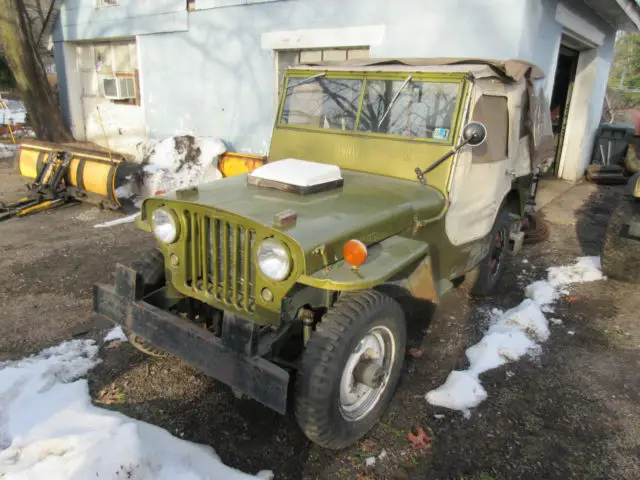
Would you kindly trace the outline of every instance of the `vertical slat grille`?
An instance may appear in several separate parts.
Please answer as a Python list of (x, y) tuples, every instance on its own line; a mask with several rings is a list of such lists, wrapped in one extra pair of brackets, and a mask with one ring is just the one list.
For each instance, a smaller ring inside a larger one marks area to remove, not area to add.
[(223, 279), (222, 283), (223, 293), (223, 301), (228, 304), (229, 300), (229, 262), (229, 224), (226, 222), (222, 223), (222, 237), (223, 249), (222, 256), (220, 257), (222, 265), (223, 271), (222, 277)]
[[(251, 254), (251, 238), (252, 234), (250, 230), (249, 232), (245, 232), (243, 244), (242, 249), (243, 249), (243, 253), (242, 257), (244, 261), (242, 267), (242, 274), (244, 279), (254, 278), (250, 276)], [(243, 285), (243, 303), (242, 307), (246, 310), (250, 310), (249, 299), (250, 294), (249, 287), (249, 282), (245, 281)]]
[(210, 225), (210, 219), (206, 217), (202, 217), (199, 224), (200, 232), (200, 245), (203, 247), (200, 249), (202, 253), (200, 267), (200, 275), (202, 276), (203, 282), (202, 288), (205, 293), (210, 293), (209, 289), (210, 281), (209, 270), (210, 272), (209, 261), (211, 250), (210, 251), (211, 246), (208, 242)]
[(255, 232), (240, 225), (233, 224), (221, 219), (208, 217), (191, 212), (185, 211), (186, 226), (190, 229), (187, 233), (188, 259), (185, 276), (187, 287), (207, 298), (212, 298), (240, 310), (253, 311), (255, 304), (255, 268), (252, 264), (252, 253), (255, 246)]
[(191, 263), (191, 275), (194, 282), (194, 286), (198, 287), (199, 285), (198, 280), (202, 281), (198, 277), (198, 271), (199, 273), (198, 264), (198, 258), (200, 251), (198, 247), (198, 239), (197, 218), (197, 214), (193, 213), (190, 217), (190, 227), (191, 251), (190, 257)]
[(236, 225), (233, 229), (233, 249), (232, 247), (233, 262), (231, 267), (232, 271), (231, 279), (230, 279), (232, 286), (233, 291), (232, 300), (236, 307), (241, 308), (238, 299), (238, 284), (240, 280), (240, 276), (238, 273), (240, 266), (240, 235), (241, 231), (239, 226)]

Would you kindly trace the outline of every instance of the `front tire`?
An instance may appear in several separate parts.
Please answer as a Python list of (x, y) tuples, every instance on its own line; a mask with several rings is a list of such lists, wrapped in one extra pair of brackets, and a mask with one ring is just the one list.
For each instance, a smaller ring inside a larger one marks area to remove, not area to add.
[(318, 325), (306, 347), (296, 381), (295, 416), (300, 427), (309, 439), (324, 448), (341, 449), (359, 440), (374, 426), (391, 399), (398, 383), (406, 349), (406, 324), (404, 312), (398, 303), (386, 295), (375, 291), (366, 291), (343, 295)]
[(613, 212), (609, 222), (602, 247), (601, 256), (601, 264), (603, 273), (609, 277), (619, 280), (637, 284), (640, 283), (640, 240), (624, 236), (633, 215), (633, 204), (629, 201), (623, 201)]
[(627, 155), (625, 156), (624, 163), (626, 170), (631, 174), (640, 172), (640, 158), (638, 158), (636, 149), (634, 145), (629, 145)]

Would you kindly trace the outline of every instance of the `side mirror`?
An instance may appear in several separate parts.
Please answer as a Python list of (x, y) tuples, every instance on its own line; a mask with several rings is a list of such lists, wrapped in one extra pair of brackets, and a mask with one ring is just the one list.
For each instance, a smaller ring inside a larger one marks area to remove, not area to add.
[(462, 142), (455, 147), (429, 166), (423, 171), (419, 166), (415, 170), (416, 176), (422, 185), (427, 185), (424, 175), (428, 173), (438, 166), (466, 145), (470, 145), (473, 147), (481, 145), (485, 141), (487, 134), (486, 128), (481, 122), (470, 122), (463, 128), (462, 137)]
[(462, 133), (462, 137), (465, 143), (473, 147), (481, 145), (486, 139), (487, 134), (486, 127), (482, 123), (478, 122), (472, 122), (467, 124), (464, 128)]

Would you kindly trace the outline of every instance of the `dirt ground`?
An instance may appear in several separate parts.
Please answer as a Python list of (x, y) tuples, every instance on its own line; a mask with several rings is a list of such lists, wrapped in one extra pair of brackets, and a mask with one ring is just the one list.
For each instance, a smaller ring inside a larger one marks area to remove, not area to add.
[[(411, 321), (411, 346), (423, 351), (422, 358), (407, 357), (403, 378), (389, 410), (380, 423), (360, 444), (340, 452), (328, 452), (308, 442), (298, 429), (292, 416), (282, 417), (250, 400), (235, 398), (227, 388), (174, 359), (148, 359), (126, 342), (101, 351), (103, 362), (89, 374), (90, 390), (95, 399), (103, 388), (113, 388), (123, 396), (108, 407), (157, 425), (183, 438), (213, 446), (225, 463), (250, 473), (265, 469), (274, 470), (277, 479), (570, 479), (639, 479), (640, 475), (640, 298), (636, 287), (611, 280), (577, 285), (557, 303), (553, 317), (562, 319), (562, 325), (552, 326), (552, 335), (538, 358), (522, 360), (482, 375), (489, 397), (467, 419), (458, 413), (428, 405), (423, 394), (442, 383), (452, 368), (465, 368), (464, 350), (480, 339), (490, 308), (512, 308), (522, 300), (524, 286), (545, 276), (545, 267), (569, 263), (581, 255), (598, 255), (605, 225), (614, 203), (620, 200), (620, 188), (579, 184), (543, 209), (551, 229), (549, 241), (529, 247), (509, 268), (499, 292), (488, 301), (476, 302), (460, 291), (451, 292), (435, 310), (424, 305), (409, 305)], [(155, 241), (131, 224), (96, 230), (93, 225), (119, 216), (87, 205), (78, 205), (0, 223), (0, 361), (19, 358), (73, 337), (101, 340), (112, 325), (91, 313), (91, 290), (94, 282), (112, 283), (115, 262), (129, 262)], [(0, 189), (2, 201), (19, 196), (22, 185), (9, 160), (0, 160)], [(420, 425), (433, 437), (430, 448), (420, 451), (411, 448), (407, 434)], [(385, 450), (386, 455), (369, 468), (364, 460)]]

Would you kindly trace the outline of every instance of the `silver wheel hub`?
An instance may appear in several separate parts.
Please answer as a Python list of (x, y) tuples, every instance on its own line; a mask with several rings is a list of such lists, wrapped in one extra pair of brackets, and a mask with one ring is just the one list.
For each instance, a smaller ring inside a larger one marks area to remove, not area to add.
[(396, 346), (394, 336), (388, 328), (383, 326), (376, 326), (369, 330), (354, 349), (346, 361), (343, 371), (340, 384), (340, 412), (347, 421), (356, 421), (366, 416), (378, 403), (387, 386), (396, 355)]

